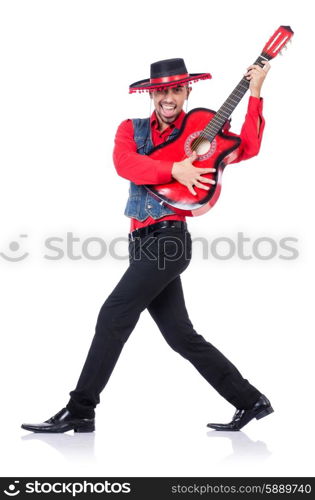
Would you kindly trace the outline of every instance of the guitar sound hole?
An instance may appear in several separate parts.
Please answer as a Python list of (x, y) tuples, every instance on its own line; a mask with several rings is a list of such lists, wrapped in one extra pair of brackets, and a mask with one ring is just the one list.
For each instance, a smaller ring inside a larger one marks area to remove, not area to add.
[(196, 138), (191, 144), (191, 150), (197, 152), (198, 156), (202, 156), (207, 154), (210, 150), (211, 144), (209, 140), (201, 138)]

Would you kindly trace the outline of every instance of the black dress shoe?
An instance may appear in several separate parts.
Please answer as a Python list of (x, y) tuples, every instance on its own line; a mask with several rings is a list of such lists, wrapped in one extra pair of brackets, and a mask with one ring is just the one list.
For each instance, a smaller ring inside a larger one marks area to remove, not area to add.
[(221, 431), (238, 431), (253, 419), (253, 418), (260, 419), (268, 415), (274, 411), (268, 399), (262, 394), (256, 403), (255, 403), (251, 409), (237, 409), (235, 413), (231, 422), (227, 424), (219, 424), (213, 423), (207, 424), (207, 426), (216, 430)]
[(22, 428), (28, 430), (35, 432), (56, 433), (62, 433), (66, 432), (70, 430), (74, 430), (74, 432), (93, 432), (95, 429), (95, 418), (77, 418), (72, 415), (65, 407), (55, 415), (49, 419), (42, 423), (36, 424), (30, 424), (26, 423), (21, 425)]

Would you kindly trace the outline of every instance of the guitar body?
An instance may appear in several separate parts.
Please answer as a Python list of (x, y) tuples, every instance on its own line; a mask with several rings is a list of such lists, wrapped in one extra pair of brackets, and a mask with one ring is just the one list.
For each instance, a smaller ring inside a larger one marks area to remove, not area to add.
[(185, 117), (179, 133), (177, 137), (156, 147), (149, 155), (152, 159), (177, 162), (189, 157), (195, 149), (198, 155), (193, 165), (198, 168), (216, 168), (216, 173), (203, 174), (201, 176), (216, 180), (215, 184), (205, 184), (211, 189), (207, 190), (193, 186), (197, 194), (193, 195), (188, 188), (174, 179), (171, 183), (155, 185), (145, 185), (146, 189), (163, 205), (167, 206), (176, 213), (187, 216), (199, 216), (211, 209), (218, 199), (221, 190), (222, 174), (225, 166), (236, 158), (236, 151), (242, 140), (238, 137), (219, 132), (212, 142), (199, 135), (215, 115), (214, 111), (204, 108), (197, 108), (190, 111)]

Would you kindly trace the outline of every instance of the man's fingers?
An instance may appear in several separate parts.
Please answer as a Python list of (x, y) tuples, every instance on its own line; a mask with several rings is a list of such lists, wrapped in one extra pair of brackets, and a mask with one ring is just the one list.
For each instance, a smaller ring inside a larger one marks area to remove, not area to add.
[(208, 190), (211, 189), (207, 186), (206, 186), (203, 184), (197, 181), (195, 181), (194, 185), (199, 188), (206, 189), (204, 190)]
[(199, 181), (206, 183), (209, 183), (214, 185), (216, 182), (215, 180), (206, 178), (204, 177), (199, 177)]
[(264, 63), (263, 71), (265, 71), (267, 73), (271, 67), (270, 63), (268, 61), (264, 61), (263, 65)]
[(262, 68), (260, 65), (256, 64), (252, 65), (250, 65), (247, 69), (247, 71), (254, 69), (259, 70), (263, 69)]
[(249, 77), (251, 77), (256, 74), (263, 73), (265, 74), (266, 73), (262, 68), (260, 72), (257, 70), (253, 70), (244, 74), (244, 76)]
[(194, 161), (196, 159), (198, 155), (197, 155), (196, 151), (193, 151), (190, 157), (189, 156), (190, 161)]
[(198, 179), (200, 182), (211, 183), (212, 179), (209, 179), (205, 177), (201, 176), (199, 176)]
[(206, 190), (208, 190), (211, 188), (202, 183), (203, 182), (207, 182), (213, 185), (216, 184), (216, 181), (212, 179), (203, 178), (202, 177), (202, 182), (197, 181), (196, 179), (192, 185), (186, 185), (186, 186), (193, 195), (195, 195), (197, 194), (195, 190), (194, 191), (193, 186)]
[(188, 185), (187, 187), (192, 194), (195, 195), (197, 194), (193, 188), (193, 186), (192, 185)]
[(246, 76), (252, 74), (256, 72), (262, 72), (267, 73), (269, 70), (271, 66), (270, 66), (269, 62), (265, 61), (263, 63), (264, 66), (262, 67), (259, 65), (254, 65), (250, 66), (247, 68), (247, 72), (244, 75)]
[(216, 172), (216, 169), (214, 168), (198, 168), (198, 172), (199, 174), (208, 173), (212, 173)]

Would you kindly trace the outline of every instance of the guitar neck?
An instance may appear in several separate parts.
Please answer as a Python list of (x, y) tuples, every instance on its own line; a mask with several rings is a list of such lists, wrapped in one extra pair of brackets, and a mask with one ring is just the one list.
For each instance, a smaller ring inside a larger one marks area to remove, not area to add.
[[(249, 80), (244, 76), (226, 100), (205, 128), (200, 135), (205, 138), (212, 142), (217, 134), (221, 129), (245, 94), (249, 87)], [(263, 67), (263, 62), (268, 59), (261, 54), (257, 59), (254, 64), (257, 64)]]

